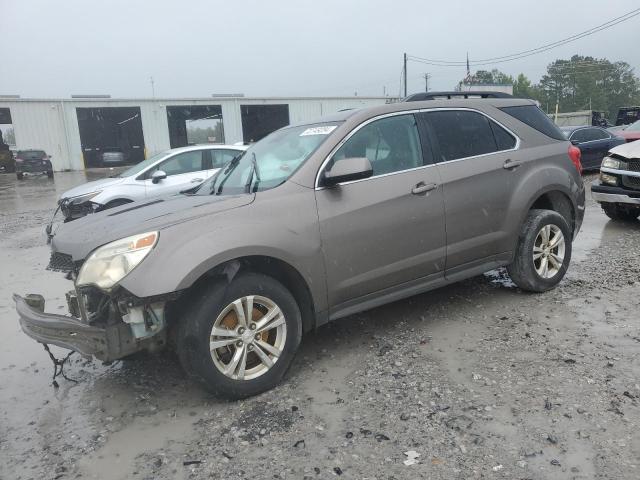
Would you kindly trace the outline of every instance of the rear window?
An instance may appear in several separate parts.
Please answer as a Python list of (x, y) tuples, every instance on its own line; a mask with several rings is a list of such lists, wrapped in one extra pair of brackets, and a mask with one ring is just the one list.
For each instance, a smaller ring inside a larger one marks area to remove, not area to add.
[(538, 131), (551, 138), (558, 140), (566, 140), (566, 137), (547, 115), (534, 105), (525, 105), (521, 106), (502, 107), (501, 110)]
[(18, 151), (17, 155), (21, 158), (26, 159), (41, 159), (46, 156), (46, 152), (39, 150), (30, 150), (28, 151)]
[(462, 110), (452, 110), (450, 111), (436, 111), (419, 114), (421, 118), (427, 120), (435, 137), (440, 157), (436, 162), (443, 162), (472, 157), (514, 148), (517, 140), (501, 127), (485, 116), (477, 112)]

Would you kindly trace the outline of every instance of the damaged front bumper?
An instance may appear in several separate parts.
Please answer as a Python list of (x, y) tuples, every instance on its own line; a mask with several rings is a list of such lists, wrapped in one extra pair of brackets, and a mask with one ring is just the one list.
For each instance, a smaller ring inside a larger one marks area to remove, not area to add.
[(102, 356), (108, 352), (108, 343), (105, 329), (85, 324), (78, 319), (70, 316), (44, 313), (44, 299), (38, 295), (29, 295), (26, 299), (14, 293), (13, 298), (15, 302), (20, 324), (24, 333), (39, 342), (54, 345), (79, 352), (84, 355)]
[[(142, 350), (155, 351), (166, 345), (166, 326), (164, 320), (164, 303), (158, 301), (152, 305), (135, 305), (129, 301), (121, 306), (125, 311), (117, 321), (100, 322), (96, 324), (90, 324), (74, 316), (44, 313), (44, 298), (40, 295), (32, 294), (24, 297), (14, 294), (13, 298), (15, 302), (20, 324), (24, 333), (40, 343), (54, 345), (75, 351), (86, 356), (93, 356), (100, 360), (108, 362), (122, 358)], [(71, 312), (78, 315), (83, 307), (70, 308)]]

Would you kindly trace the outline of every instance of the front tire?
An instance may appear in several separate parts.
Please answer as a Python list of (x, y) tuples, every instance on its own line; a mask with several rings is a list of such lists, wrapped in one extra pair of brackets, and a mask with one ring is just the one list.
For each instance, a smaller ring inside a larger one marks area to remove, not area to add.
[(256, 273), (241, 273), (229, 283), (221, 281), (202, 290), (182, 320), (178, 333), (177, 344), (178, 355), (185, 371), (216, 396), (232, 399), (239, 399), (259, 394), (276, 386), (281, 380), (291, 364), (301, 340), (302, 324), (300, 309), (291, 293), (279, 282), (271, 277)]
[(510, 277), (521, 289), (534, 292), (544, 292), (556, 286), (563, 278), (569, 265), (572, 251), (572, 233), (564, 217), (555, 211), (547, 210), (531, 210), (522, 226), (517, 245), (513, 263), (507, 267)]
[(636, 220), (640, 215), (640, 209), (634, 208), (626, 208), (614, 203), (602, 203), (601, 205), (604, 212), (609, 218), (615, 221), (623, 221), (628, 222)]
[(16, 176), (18, 180), (23, 180), (24, 178), (24, 177), (23, 173), (19, 172), (15, 174), (17, 175)]

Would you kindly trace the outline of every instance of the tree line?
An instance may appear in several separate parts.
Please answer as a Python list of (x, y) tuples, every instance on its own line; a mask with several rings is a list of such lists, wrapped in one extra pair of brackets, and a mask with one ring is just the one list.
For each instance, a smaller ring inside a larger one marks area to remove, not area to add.
[(513, 85), (514, 96), (534, 99), (538, 101), (542, 109), (549, 113), (555, 112), (557, 102), (559, 113), (583, 110), (603, 111), (609, 119), (615, 121), (619, 107), (640, 105), (640, 79), (628, 63), (620, 61), (613, 62), (589, 56), (574, 55), (569, 60), (558, 59), (547, 66), (547, 70), (538, 83), (534, 83), (522, 73), (515, 78), (496, 69), (490, 71), (480, 70), (465, 83), (475, 84), (492, 83)]

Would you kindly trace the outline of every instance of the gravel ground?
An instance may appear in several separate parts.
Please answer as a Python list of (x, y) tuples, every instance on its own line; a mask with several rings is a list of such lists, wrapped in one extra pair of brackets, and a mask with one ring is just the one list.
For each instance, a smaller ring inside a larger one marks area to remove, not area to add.
[(589, 199), (584, 227), (574, 245), (574, 260), (566, 278), (556, 290), (534, 296), (515, 289), (504, 272), (499, 271), (344, 319), (307, 336), (292, 369), (281, 386), (257, 397), (234, 403), (216, 401), (186, 379), (172, 355), (145, 356), (107, 366), (73, 356), (64, 371), (74, 382), (61, 379), (58, 390), (51, 386), (52, 365), (42, 347), (19, 331), (10, 293), (44, 292), (49, 310), (62, 312), (68, 283), (61, 275), (43, 270), (49, 255), (41, 232), (57, 193), (86, 179), (83, 173), (58, 174), (54, 182), (38, 178), (17, 184), (12, 176), (0, 175), (0, 479), (237, 479), (316, 479), (328, 478), (387, 479), (423, 478), (436, 479), (500, 478), (511, 479), (640, 479), (640, 322), (639, 318), (640, 222), (623, 225), (609, 221)]

